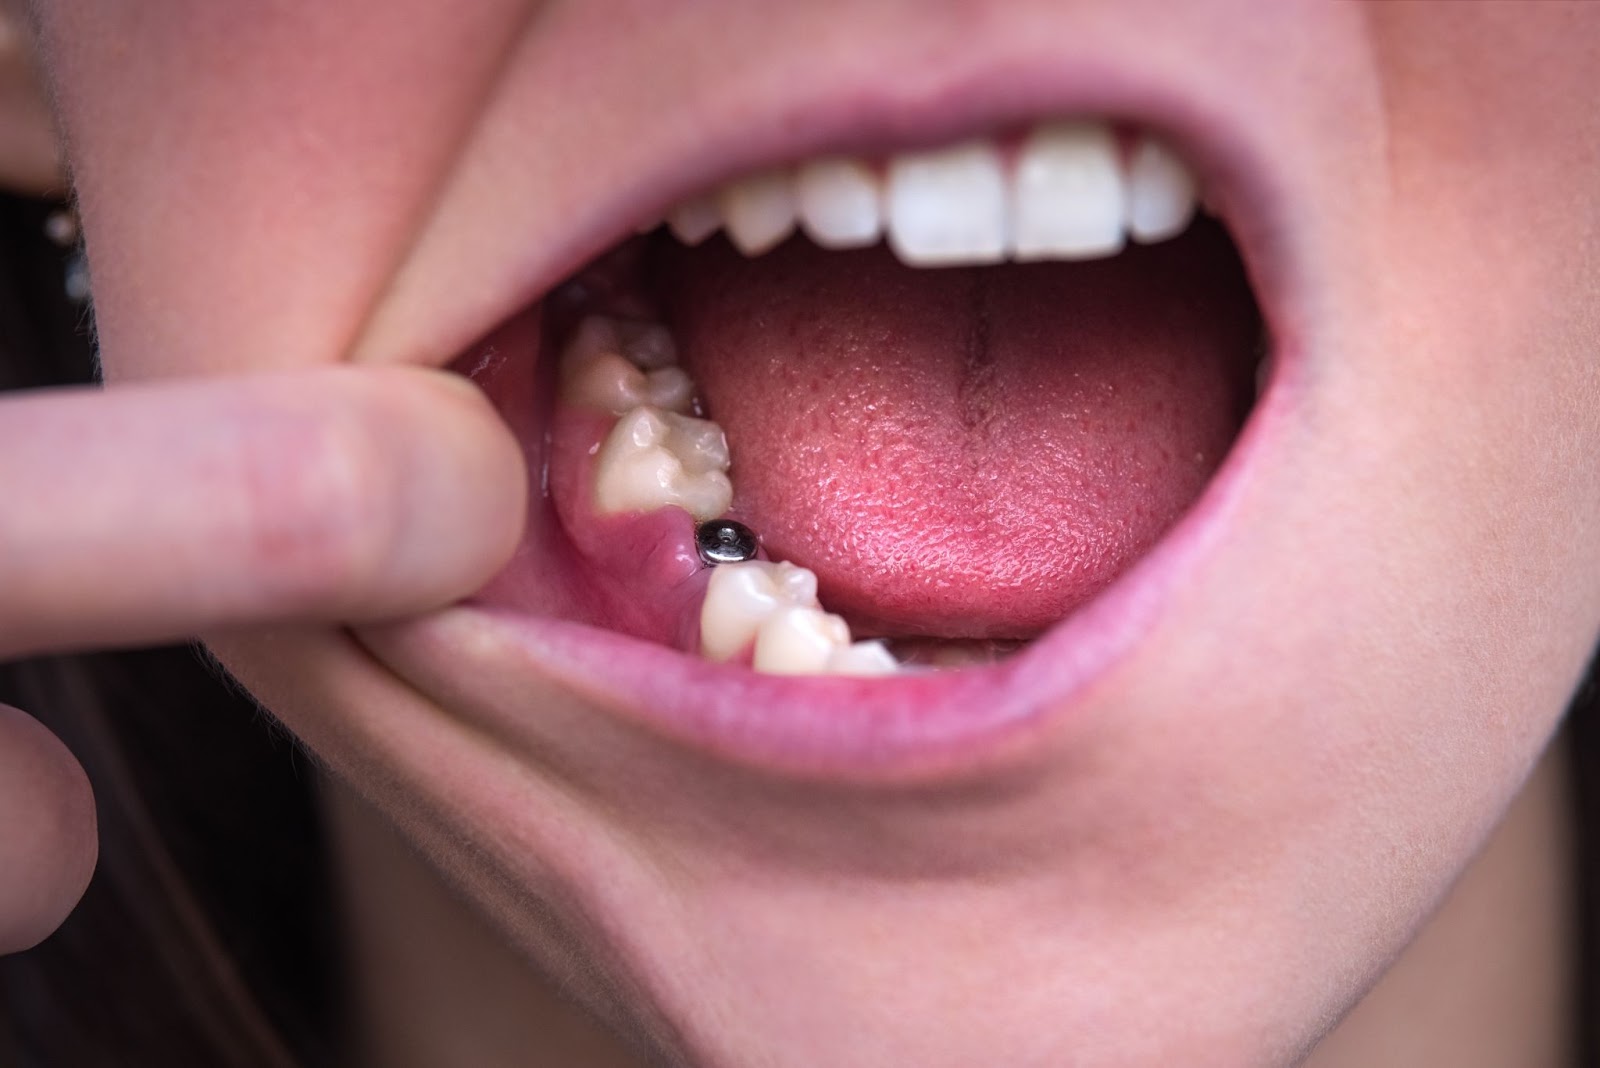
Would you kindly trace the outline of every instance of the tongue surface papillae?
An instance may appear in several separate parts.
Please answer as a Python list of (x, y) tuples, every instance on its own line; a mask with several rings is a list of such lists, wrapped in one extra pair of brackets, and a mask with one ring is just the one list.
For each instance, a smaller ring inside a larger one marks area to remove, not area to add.
[(850, 618), (860, 634), (1022, 639), (1036, 634), (1101, 589), (1155, 541), (1196, 497), (1230, 446), (1252, 397), (1258, 316), (1242, 271), (1221, 228), (1201, 222), (1181, 239), (1098, 261), (935, 269), (906, 269), (886, 251), (826, 252), (801, 239), (749, 261), (719, 239), (694, 250), (674, 249), (660, 265), (672, 328), (712, 417), (725, 428), (733, 452), (734, 514), (760, 533), (770, 554), (815, 570), (825, 606)]

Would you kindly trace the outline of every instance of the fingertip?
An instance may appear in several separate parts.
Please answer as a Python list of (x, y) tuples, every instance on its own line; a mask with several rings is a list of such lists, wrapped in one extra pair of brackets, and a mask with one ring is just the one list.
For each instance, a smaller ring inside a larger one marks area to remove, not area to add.
[(11, 496), (36, 506), (0, 513), (0, 657), (41, 650), (169, 640), (201, 632), (268, 622), (371, 622), (419, 614), (471, 595), (512, 556), (525, 521), (528, 481), (520, 444), (486, 398), (461, 376), (415, 367), (345, 367), (179, 383), (144, 384), (99, 393), (67, 392), (10, 400), (0, 419), (0, 477)]
[(526, 509), (527, 477), (520, 446), (493, 407), (469, 381), (445, 372), (411, 367), (327, 368), (314, 375), (257, 381), (249, 409), (250, 428), (234, 466), (249, 474), (234, 481), (232, 506), (221, 511), (240, 518), (220, 543), (236, 547), (217, 558), (234, 562), (231, 573), (239, 591), (228, 622), (272, 618), (360, 623), (400, 618), (440, 607), (473, 593), (509, 559), (520, 536)]
[(368, 612), (376, 618), (408, 614), (440, 606), (476, 591), (509, 560), (521, 538), (527, 515), (528, 473), (520, 444), (487, 398), (465, 378), (448, 372), (410, 368), (389, 371), (412, 392), (389, 416), (403, 424), (403, 432), (390, 438), (406, 442), (395, 502), (397, 517), (389, 529), (392, 536), (373, 584)]
[(65, 745), (38, 721), (16, 709), (0, 703), (0, 834), (0, 954), (24, 951), (43, 941), (63, 923), (86, 891), (98, 858), (97, 820), (92, 789), (85, 771)]

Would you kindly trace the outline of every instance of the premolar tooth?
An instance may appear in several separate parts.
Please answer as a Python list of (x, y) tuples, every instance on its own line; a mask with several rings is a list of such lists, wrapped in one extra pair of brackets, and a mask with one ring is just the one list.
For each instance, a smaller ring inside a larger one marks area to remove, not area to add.
[(724, 661), (734, 658), (751, 646), (762, 624), (781, 607), (817, 607), (817, 582), (814, 572), (790, 563), (752, 560), (744, 562), (719, 565), (712, 570), (701, 612), (701, 645), (704, 655), (711, 660)]
[(1109, 129), (1102, 123), (1078, 122), (1041, 126), (1031, 134), (1019, 152), (1014, 179), (1015, 206), (1013, 248), (1016, 260), (1091, 258), (1116, 254), (1124, 245), (1125, 190), (1117, 160), (1116, 142)]
[(603, 514), (650, 512), (667, 506), (679, 506), (699, 521), (714, 518), (726, 512), (732, 498), (732, 487), (727, 475), (729, 456), (724, 433), (717, 424), (644, 405), (622, 415), (602, 445), (595, 463), (595, 494), (597, 510)]
[(1135, 149), (1129, 163), (1128, 182), (1128, 231), (1136, 242), (1150, 243), (1172, 238), (1187, 228), (1196, 210), (1196, 183), (1191, 173), (1177, 155), (1160, 143), (1150, 138), (1143, 138)]
[(836, 650), (830, 655), (826, 668), (826, 673), (859, 676), (877, 676), (897, 673), (901, 666), (882, 640), (868, 640), (855, 642)]
[(752, 665), (756, 671), (777, 674), (819, 674), (827, 670), (833, 657), (850, 644), (850, 631), (845, 621), (816, 607), (802, 606), (779, 607), (761, 623), (756, 635)]
[(722, 217), (716, 201), (712, 197), (702, 196), (683, 202), (672, 209), (667, 218), (668, 226), (679, 241), (688, 246), (698, 245), (722, 226)]
[(1006, 184), (999, 155), (994, 145), (979, 141), (931, 152), (901, 155), (888, 166), (886, 193), (889, 244), (901, 261), (912, 266), (993, 263), (1004, 258), (1008, 226)]
[(879, 179), (865, 163), (848, 157), (815, 160), (800, 167), (796, 181), (796, 197), (802, 228), (820, 246), (831, 250), (871, 246), (879, 240), (883, 229), (883, 195)]

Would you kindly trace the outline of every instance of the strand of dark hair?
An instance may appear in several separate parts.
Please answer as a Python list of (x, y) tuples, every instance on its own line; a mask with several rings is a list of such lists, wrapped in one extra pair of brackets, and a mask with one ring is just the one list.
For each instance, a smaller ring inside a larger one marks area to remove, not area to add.
[(1576, 1014), (1578, 1065), (1600, 1066), (1600, 653), (1596, 654), (1568, 713), (1569, 751), (1572, 764), (1576, 830), (1574, 841), (1578, 902), (1578, 964)]

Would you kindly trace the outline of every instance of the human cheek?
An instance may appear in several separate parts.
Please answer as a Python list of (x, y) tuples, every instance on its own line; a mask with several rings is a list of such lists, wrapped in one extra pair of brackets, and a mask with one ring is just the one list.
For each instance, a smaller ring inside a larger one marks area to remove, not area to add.
[(496, 69), (494, 60), (528, 5), (502, 0), (443, 5), (427, 0), (259, 5), (235, 0), (167, 0), (152, 4), (49, 2), (41, 8), (48, 58), (69, 140), (93, 275), (97, 329), (109, 377), (126, 378), (313, 364), (345, 359), (380, 289), (394, 271)]

